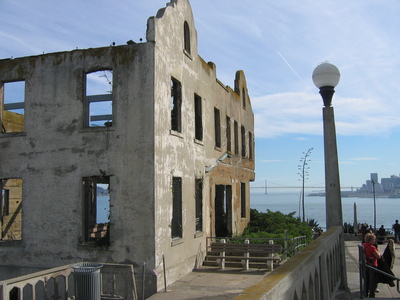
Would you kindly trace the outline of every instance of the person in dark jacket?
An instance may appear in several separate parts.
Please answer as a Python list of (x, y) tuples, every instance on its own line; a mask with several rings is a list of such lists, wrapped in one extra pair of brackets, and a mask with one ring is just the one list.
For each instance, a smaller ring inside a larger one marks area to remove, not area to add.
[(395, 220), (395, 224), (392, 225), (392, 227), (394, 231), (395, 238), (394, 242), (397, 243), (399, 242), (400, 238), (400, 223), (399, 225), (398, 220)]

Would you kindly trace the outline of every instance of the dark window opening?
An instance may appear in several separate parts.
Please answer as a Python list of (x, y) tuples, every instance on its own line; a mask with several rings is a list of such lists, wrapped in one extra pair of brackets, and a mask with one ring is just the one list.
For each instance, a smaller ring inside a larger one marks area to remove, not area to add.
[(171, 226), (171, 237), (174, 238), (182, 238), (183, 234), (182, 225), (182, 179), (179, 177), (173, 177), (172, 182), (172, 213), (173, 211)]
[(110, 245), (110, 176), (92, 176), (83, 178), (84, 196), (84, 236), (85, 242), (92, 242), (98, 245)]
[(19, 178), (11, 178), (9, 179), (1, 179), (0, 181), (1, 185), (0, 204), (1, 220), (0, 218), (1, 232), (1, 240), (22, 240), (22, 186), (23, 180)]
[(234, 152), (235, 154), (239, 154), (239, 142), (238, 138), (239, 140), (238, 133), (238, 122), (236, 121), (234, 121)]
[(196, 223), (196, 231), (202, 231), (203, 225), (203, 216), (202, 212), (203, 208), (203, 179), (195, 179), (195, 203)]
[(3, 92), (2, 94), (0, 90), (0, 95), (3, 94), (3, 98), (0, 100), (1, 114), (0, 112), (1, 124), (1, 133), (24, 132), (24, 119), (25, 97), (25, 81), (16, 81), (14, 82), (9, 82), (3, 83), (2, 88)]
[(188, 23), (185, 20), (184, 25), (184, 50), (188, 52), (189, 54), (191, 53), (190, 40), (190, 32)]
[(181, 83), (175, 79), (171, 77), (171, 99), (170, 103), (171, 115), (171, 129), (174, 131), (181, 132), (181, 112), (182, 100)]
[(202, 116), (202, 101), (201, 97), (195, 94), (194, 97), (195, 117), (195, 139), (201, 141), (203, 140), (203, 135)]
[(230, 152), (231, 152), (231, 124), (230, 117), (227, 116), (226, 119), (226, 130), (227, 146), (227, 151)]
[(246, 218), (246, 185), (245, 183), (241, 183), (241, 218)]
[(113, 96), (113, 92), (112, 88), (113, 84), (113, 70), (101, 70), (86, 74), (85, 118), (85, 127), (108, 127), (112, 126), (113, 120), (113, 112), (112, 108)]
[(215, 146), (219, 148), (221, 147), (221, 130), (220, 117), (220, 113), (219, 109), (215, 108), (214, 109), (214, 119), (215, 137)]
[(242, 88), (242, 98), (243, 108), (246, 108), (246, 97), (245, 88)]
[(252, 160), (253, 158), (253, 135), (250, 131), (249, 133), (249, 159)]
[(242, 153), (242, 157), (245, 157), (246, 155), (246, 144), (245, 127), (243, 126), (241, 126), (241, 137)]

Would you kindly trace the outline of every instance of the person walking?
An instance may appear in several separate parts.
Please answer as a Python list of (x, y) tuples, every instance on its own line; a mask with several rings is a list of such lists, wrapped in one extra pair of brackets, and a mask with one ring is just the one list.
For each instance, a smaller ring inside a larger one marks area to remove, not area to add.
[(395, 224), (392, 225), (393, 231), (394, 229), (395, 243), (398, 243), (400, 240), (400, 223), (399, 225), (398, 220), (395, 220)]

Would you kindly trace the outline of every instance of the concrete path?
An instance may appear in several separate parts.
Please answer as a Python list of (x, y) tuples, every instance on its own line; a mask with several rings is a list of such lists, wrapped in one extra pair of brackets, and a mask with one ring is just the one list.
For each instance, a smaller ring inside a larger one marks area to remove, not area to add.
[[(232, 299), (239, 295), (240, 292), (253, 285), (269, 274), (266, 270), (260, 270), (252, 269), (249, 271), (245, 271), (238, 269), (229, 268), (223, 271), (210, 267), (203, 267), (185, 276), (180, 280), (167, 287), (167, 291), (162, 290), (148, 299), (152, 300), (165, 299), (183, 300), (186, 299)], [(346, 254), (346, 262), (348, 285), (351, 292), (351, 299), (360, 299), (359, 277), (358, 264), (358, 245), (361, 240), (348, 240), (345, 242)], [(376, 294), (376, 298), (385, 299), (400, 299), (400, 293), (398, 293), (396, 287), (390, 287), (386, 284), (379, 284), (377, 288), (381, 291)], [(393, 269), (395, 276), (400, 277), (400, 245), (396, 243), (395, 247), (396, 253), (396, 257)], [(378, 247), (382, 253), (386, 245), (383, 244)], [(337, 298), (341, 300), (346, 298)]]

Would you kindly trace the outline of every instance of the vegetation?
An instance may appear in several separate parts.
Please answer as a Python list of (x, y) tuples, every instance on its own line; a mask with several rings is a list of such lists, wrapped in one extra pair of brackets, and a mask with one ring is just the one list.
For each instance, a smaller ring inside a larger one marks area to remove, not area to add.
[[(284, 214), (278, 211), (274, 212), (268, 210), (264, 213), (252, 208), (250, 211), (250, 222), (242, 237), (253, 238), (283, 238), (285, 230), (287, 230), (288, 236), (290, 238), (301, 236), (306, 236), (307, 242), (308, 244), (312, 238), (312, 227), (309, 226), (307, 222), (303, 222), (298, 218), (294, 217), (295, 212)], [(313, 220), (311, 224), (315, 225), (317, 223)]]

